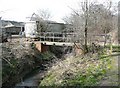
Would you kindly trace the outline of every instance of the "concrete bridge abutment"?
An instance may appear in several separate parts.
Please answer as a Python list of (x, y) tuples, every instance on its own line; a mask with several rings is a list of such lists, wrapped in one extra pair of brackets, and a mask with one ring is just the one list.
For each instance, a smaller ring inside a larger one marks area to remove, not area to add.
[(39, 42), (35, 42), (35, 47), (38, 51), (43, 52), (45, 52), (49, 50), (49, 46), (47, 45), (45, 45)]

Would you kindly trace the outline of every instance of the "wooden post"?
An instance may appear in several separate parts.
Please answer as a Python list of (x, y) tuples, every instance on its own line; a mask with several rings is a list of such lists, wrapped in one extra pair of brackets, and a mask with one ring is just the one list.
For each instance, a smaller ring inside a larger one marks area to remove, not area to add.
[(111, 40), (112, 37), (110, 35), (110, 54), (112, 54), (112, 49), (113, 51), (112, 44), (112, 38)]

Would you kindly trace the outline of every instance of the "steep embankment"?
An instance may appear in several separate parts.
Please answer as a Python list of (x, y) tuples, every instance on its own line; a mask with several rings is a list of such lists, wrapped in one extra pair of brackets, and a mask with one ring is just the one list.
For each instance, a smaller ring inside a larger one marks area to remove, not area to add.
[[(43, 79), (45, 74), (49, 69), (50, 68), (57, 62), (58, 62), (64, 59), (63, 57), (66, 51), (66, 48), (65, 47), (53, 46), (49, 46), (49, 52), (42, 53), (43, 56), (47, 61), (48, 59), (47, 63), (43, 64), (45, 63), (41, 64), (43, 65), (41, 66), (36, 69), (32, 70), (32, 72), (28, 73), (25, 78), (25, 80), (21, 81), (23, 82), (17, 83), (15, 88), (19, 87), (20, 86), (28, 86), (29, 87), (34, 86), (38, 86), (39, 85), (39, 81)], [(34, 47), (34, 43), (32, 46)], [(38, 46), (37, 48), (39, 48)]]
[(8, 86), (9, 86), (9, 88), (13, 86), (17, 83), (23, 81), (26, 77), (30, 77), (28, 75), (30, 74), (27, 74), (33, 71), (33, 70), (39, 68), (37, 69), (46, 70), (46, 66), (43, 66), (49, 63), (48, 62), (50, 63), (53, 59), (56, 59), (55, 55), (53, 53), (49, 52), (41, 53), (34, 47), (32, 46), (34, 45), (28, 44), (20, 44), (19, 41), (15, 41), (17, 42), (11, 42), (3, 43), (0, 48), (2, 48), (2, 57), (1, 55), (2, 61), (2, 83), (3, 87)]
[(39, 87), (44, 86), (82, 86), (80, 87), (85, 86), (93, 86), (98, 85), (96, 86), (100, 85), (100, 80), (102, 80), (107, 72), (109, 72), (111, 68), (111, 61), (110, 57), (104, 57), (102, 56), (108, 52), (104, 51), (103, 52), (99, 52), (94, 54), (90, 53), (82, 56), (81, 54), (81, 56), (77, 56), (77, 57), (71, 55), (71, 56), (69, 55), (66, 59), (55, 64), (46, 74), (43, 80), (40, 82)]
[(41, 53), (36, 46), (35, 43), (27, 42), (26, 41), (23, 37), (23, 39), (16, 38), (14, 39), (8, 41), (10, 42), (2, 43), (0, 47), (1, 49), (2, 47), (2, 56), (1, 54), (2, 62), (2, 82), (3, 88), (7, 86), (8, 88), (13, 87), (17, 83), (21, 82), (25, 82), (27, 78), (27, 82), (30, 81), (32, 85), (32, 82), (36, 80), (37, 81), (36, 84), (42, 77), (41, 73), (42, 74), (44, 75), (44, 71), (45, 71), (51, 67), (53, 63), (54, 63), (59, 60), (63, 56), (64, 52), (64, 47), (59, 47), (51, 46), (47, 52)]

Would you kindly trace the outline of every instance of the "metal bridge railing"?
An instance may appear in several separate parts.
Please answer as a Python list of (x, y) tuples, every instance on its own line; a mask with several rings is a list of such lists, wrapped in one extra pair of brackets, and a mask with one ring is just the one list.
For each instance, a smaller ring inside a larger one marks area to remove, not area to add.
[[(84, 33), (78, 34), (80, 33), (68, 32), (70, 33), (63, 32), (65, 33), (59, 32), (42, 32), (39, 34), (40, 36), (39, 35), (40, 41), (57, 42), (66, 42), (73, 43), (77, 41), (78, 42), (84, 42)], [(105, 39), (105, 36), (108, 36), (109, 38), (109, 35), (103, 34), (94, 34), (88, 33), (88, 41), (89, 43), (96, 42), (102, 42), (103, 41), (104, 43)]]
[(54, 32), (41, 32), (39, 37), (40, 39), (40, 41), (44, 41), (57, 42), (72, 42), (72, 38), (75, 38), (77, 34), (78, 33), (68, 33)]

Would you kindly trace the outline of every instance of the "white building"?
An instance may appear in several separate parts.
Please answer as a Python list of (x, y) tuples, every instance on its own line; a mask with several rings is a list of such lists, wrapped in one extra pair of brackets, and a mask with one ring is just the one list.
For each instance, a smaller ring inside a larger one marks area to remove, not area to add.
[(36, 21), (28, 21), (30, 22), (26, 22), (25, 25), (25, 33), (26, 37), (35, 37), (36, 35), (37, 26)]

